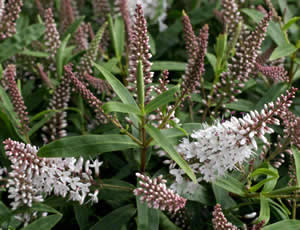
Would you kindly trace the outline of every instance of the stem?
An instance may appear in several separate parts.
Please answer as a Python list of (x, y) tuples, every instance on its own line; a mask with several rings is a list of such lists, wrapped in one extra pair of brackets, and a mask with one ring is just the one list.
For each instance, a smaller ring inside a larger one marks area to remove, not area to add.
[(146, 136), (146, 132), (144, 126), (145, 128), (145, 118), (143, 115), (142, 120), (142, 122), (140, 132), (141, 137), (143, 144), (142, 142), (141, 155), (141, 166), (140, 170), (142, 173), (145, 172), (146, 165), (147, 153)]

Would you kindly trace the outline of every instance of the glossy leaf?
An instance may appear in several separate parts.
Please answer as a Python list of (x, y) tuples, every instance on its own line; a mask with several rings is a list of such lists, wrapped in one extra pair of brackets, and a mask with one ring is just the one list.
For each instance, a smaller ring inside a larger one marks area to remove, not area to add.
[(266, 104), (272, 101), (276, 101), (274, 100), (283, 93), (287, 88), (288, 87), (284, 84), (280, 83), (274, 85), (267, 91), (265, 93), (261, 99), (258, 102), (255, 106), (255, 109), (259, 111), (262, 109), (263, 109), (264, 104)]
[(283, 32), (284, 31), (288, 29), (295, 23), (299, 20), (300, 20), (300, 19), (299, 15), (298, 17), (294, 17), (289, 20), (282, 28)]
[(149, 102), (145, 108), (145, 112), (148, 113), (149, 113), (157, 109), (158, 108), (166, 105), (172, 101), (174, 101), (175, 97), (174, 98), (175, 93), (179, 90), (179, 85), (174, 87), (166, 91), (159, 95)]
[(45, 28), (44, 25), (40, 24), (35, 24), (27, 27), (20, 31), (18, 31), (15, 35), (10, 38), (5, 39), (0, 45), (0, 51), (1, 49), (0, 56), (0, 63), (9, 58), (13, 56), (24, 49), (25, 47), (29, 45), (34, 41), (40, 38), (44, 32)]
[(59, 222), (62, 217), (62, 215), (54, 214), (55, 215), (51, 215), (44, 217), (42, 217), (36, 220), (30, 224), (23, 228), (21, 229), (24, 230), (42, 230), (40, 229), (46, 230), (50, 230)]
[(279, 45), (281, 46), (276, 47), (269, 59), (271, 61), (275, 60), (279, 58), (288, 56), (294, 53), (297, 49), (294, 45), (285, 43), (286, 44)]
[(141, 203), (140, 198), (138, 197), (136, 197), (137, 209), (137, 229), (140, 230), (158, 230), (159, 228), (159, 209), (149, 208), (146, 203)]
[(300, 153), (299, 149), (295, 146), (292, 146), (293, 157), (294, 157), (296, 169), (296, 175), (298, 183), (299, 186), (300, 182)]
[(160, 221), (160, 228), (164, 230), (183, 230), (180, 228), (176, 225), (170, 220), (169, 219), (163, 212), (160, 212), (160, 217), (159, 215)]
[(237, 194), (241, 196), (244, 196), (245, 194), (244, 189), (244, 185), (239, 181), (233, 177), (229, 175), (222, 177), (217, 179), (215, 182), (216, 185), (232, 193)]
[(138, 63), (136, 79), (137, 81), (137, 87), (138, 103), (142, 111), (144, 110), (145, 95), (144, 82), (144, 78), (143, 65), (141, 60), (139, 60)]
[(114, 76), (108, 71), (103, 67), (95, 63), (94, 62), (95, 67), (99, 70), (104, 77), (109, 83), (114, 90), (114, 91), (119, 97), (123, 103), (133, 105), (138, 108), (138, 107), (135, 101), (131, 95), (127, 88), (125, 88), (123, 84)]
[(61, 44), (57, 52), (56, 57), (56, 65), (58, 77), (60, 79), (62, 77), (64, 65), (66, 64), (64, 59), (65, 59), (67, 45), (70, 39), (71, 35), (69, 34), (61, 43)]
[(261, 194), (260, 197), (260, 214), (258, 218), (257, 223), (262, 221), (264, 220), (266, 225), (269, 221), (270, 217), (270, 208), (268, 199)]
[(174, 160), (189, 177), (196, 183), (196, 177), (192, 170), (187, 163), (174, 148), (173, 146), (168, 140), (160, 131), (160, 130), (150, 125), (146, 125), (146, 130), (153, 139), (169, 154), (170, 158)]
[(249, 112), (249, 111), (253, 110), (254, 106), (253, 102), (252, 102), (248, 100), (243, 99), (239, 99), (237, 102), (233, 102), (229, 104), (226, 104), (226, 108), (237, 111)]
[(98, 155), (107, 152), (123, 150), (133, 148), (137, 148), (140, 146), (131, 140), (127, 135), (110, 134), (112, 135), (87, 135), (63, 138), (50, 143), (42, 147), (38, 152), (38, 157), (77, 157), (81, 156), (86, 157)]
[(130, 104), (126, 104), (119, 102), (109, 102), (105, 104), (104, 103), (103, 107), (102, 107), (106, 114), (107, 113), (113, 112), (128, 113), (132, 113), (138, 115), (142, 115), (140, 109), (136, 108), (136, 106)]
[(128, 221), (135, 215), (136, 211), (136, 210), (133, 205), (130, 204), (117, 209), (113, 211), (107, 215), (103, 217), (100, 221), (90, 228), (90, 230), (97, 230), (101, 229), (108, 230), (119, 230), (121, 229), (123, 225), (127, 224)]
[(161, 71), (165, 70), (174, 71), (184, 71), (186, 67), (186, 63), (182, 62), (163, 61), (155, 61), (152, 66), (151, 69), (153, 71)]
[(264, 227), (262, 230), (293, 230), (300, 229), (300, 220), (284, 220)]
[(21, 52), (20, 53), (20, 54), (28, 56), (43, 58), (46, 58), (50, 56), (50, 54), (48, 53), (43, 52), (39, 51), (34, 51), (27, 49), (26, 49)]

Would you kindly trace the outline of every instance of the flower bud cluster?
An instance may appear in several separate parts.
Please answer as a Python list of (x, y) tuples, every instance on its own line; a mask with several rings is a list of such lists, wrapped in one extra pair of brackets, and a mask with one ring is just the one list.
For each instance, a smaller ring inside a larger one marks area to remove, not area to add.
[(128, 6), (128, 0), (119, 0), (118, 4), (117, 4), (120, 10), (120, 12), (124, 21), (125, 27), (125, 31), (126, 29), (127, 34), (126, 38), (127, 44), (130, 44), (132, 32), (131, 24), (131, 20), (129, 11)]
[[(204, 60), (206, 52), (208, 41), (208, 25), (204, 25), (200, 32), (198, 38), (194, 32), (189, 18), (185, 13), (182, 19), (184, 30), (184, 36), (186, 49), (188, 56), (188, 62), (184, 76), (183, 75), (182, 92), (184, 94), (188, 94), (196, 91), (197, 88), (201, 86), (203, 89), (203, 81), (202, 76), (205, 70), (204, 67)], [(205, 96), (203, 92), (203, 98)]]
[(91, 76), (93, 75), (87, 74), (86, 73), (85, 78), (90, 85), (95, 89), (96, 89), (98, 94), (104, 93), (106, 96), (112, 96), (113, 92), (111, 87), (105, 80), (98, 78)]
[(268, 77), (274, 81), (281, 81), (286, 82), (289, 80), (288, 73), (283, 67), (279, 66), (266, 66), (259, 64), (261, 63), (256, 63), (256, 66), (257, 70), (267, 77)]
[(59, 34), (57, 30), (55, 21), (54, 20), (53, 13), (51, 8), (48, 8), (45, 12), (45, 17), (44, 15), (45, 21), (45, 25), (46, 29), (44, 38), (45, 40), (46, 51), (50, 54), (50, 58), (53, 60), (55, 60), (55, 58), (57, 51), (60, 46), (61, 43)]
[[(76, 19), (79, 15), (75, 1), (71, 0), (65, 0), (61, 2), (60, 17), (61, 21), (60, 26), (61, 24), (60, 32), (61, 30), (61, 34), (63, 34), (71, 24), (75, 22)], [(82, 23), (78, 28), (75, 34), (75, 37), (73, 42), (75, 43), (77, 48), (79, 51), (88, 49), (88, 40), (87, 38), (88, 34), (85, 29), (84, 23)]]
[(230, 222), (228, 221), (224, 215), (220, 204), (216, 204), (216, 205), (212, 214), (213, 215), (213, 219), (212, 219), (214, 230), (238, 230), (238, 228)]
[(11, 0), (6, 2), (6, 4), (1, 0), (0, 3), (0, 41), (13, 36), (16, 32), (16, 22), (19, 17), (23, 4), (23, 0)]
[(50, 101), (48, 108), (50, 110), (59, 110), (61, 111), (55, 113), (55, 114), (47, 123), (42, 129), (44, 133), (46, 134), (42, 135), (44, 143), (48, 143), (63, 137), (67, 136), (67, 133), (65, 129), (67, 126), (67, 122), (66, 118), (67, 116), (67, 112), (62, 110), (64, 110), (68, 107), (68, 103), (70, 99), (70, 84), (71, 80), (65, 74), (60, 83), (58, 87), (56, 88), (54, 93)]
[(149, 86), (152, 82), (154, 73), (151, 70), (152, 63), (149, 60), (152, 56), (150, 52), (149, 37), (147, 34), (147, 23), (144, 17), (143, 12), (142, 6), (139, 4), (137, 4), (135, 12), (135, 21), (132, 27), (132, 31), (130, 43), (129, 69), (129, 73), (128, 82), (129, 82), (128, 89), (136, 93), (137, 91), (137, 74), (138, 64), (141, 59), (143, 67), (144, 80), (145, 90), (145, 99), (146, 103), (149, 102), (150, 92), (151, 94), (152, 88)]
[(96, 118), (99, 122), (103, 123), (107, 123), (108, 122), (106, 117), (104, 116), (104, 112), (102, 108), (103, 103), (96, 97), (93, 94), (90, 90), (86, 88), (86, 87), (75, 75), (72, 71), (72, 69), (71, 65), (68, 65), (64, 67), (65, 71), (66, 72), (69, 79), (70, 79), (74, 86), (77, 92), (79, 92), (81, 95), (94, 110), (94, 111), (96, 114)]
[(23, 134), (27, 133), (29, 130), (29, 120), (28, 116), (27, 107), (26, 107), (22, 96), (17, 86), (17, 84), (15, 80), (16, 73), (16, 69), (15, 65), (9, 64), (5, 70), (3, 79), (7, 88), (9, 95), (15, 111), (20, 121), (20, 127), (18, 127), (22, 133)]
[(163, 179), (162, 175), (156, 178), (152, 179), (150, 177), (143, 175), (139, 173), (136, 173), (136, 176), (140, 179), (138, 188), (133, 191), (136, 196), (141, 196), (140, 199), (143, 202), (147, 202), (149, 208), (153, 208), (162, 210), (162, 211), (166, 210), (170, 213), (175, 213), (180, 210), (184, 208), (186, 204), (186, 199), (176, 194), (170, 189), (165, 186), (167, 181)]
[(8, 198), (13, 200), (11, 203), (12, 209), (14, 210), (23, 205), (31, 207), (33, 202), (43, 202), (45, 197), (53, 193), (58, 196), (67, 197), (71, 200), (80, 202), (82, 205), (86, 197), (91, 197), (92, 202), (98, 202), (98, 190), (91, 192), (90, 188), (93, 182), (92, 171), (91, 169), (93, 168), (97, 177), (99, 174), (99, 167), (103, 164), (96, 159), (92, 164), (87, 160), (84, 165), (83, 157), (77, 160), (74, 158), (38, 158), (37, 153), (38, 149), (34, 146), (7, 139), (3, 142), (7, 157), (11, 162), (11, 167), (12, 171), (9, 172), (7, 185), (9, 194)]
[[(270, 11), (258, 25), (255, 30), (251, 32), (245, 30), (240, 37), (236, 45), (236, 51), (235, 56), (230, 59), (228, 66), (228, 70), (222, 73), (220, 77), (221, 81), (217, 85), (216, 95), (222, 102), (227, 96), (231, 102), (236, 100), (235, 95), (241, 93), (241, 88), (243, 88), (245, 83), (249, 80), (251, 76), (256, 70), (256, 64), (259, 50), (264, 39), (267, 28), (272, 15)], [(227, 91), (223, 90), (227, 88)]]
[[(108, 0), (94, 0), (92, 1), (93, 7), (94, 15), (97, 19), (97, 22), (101, 25), (103, 25), (107, 20), (108, 15), (111, 11), (110, 6)], [(106, 29), (103, 35), (103, 39), (101, 41), (100, 47), (105, 50), (108, 46), (109, 40), (109, 30)]]
[(86, 83), (85, 75), (88, 74), (92, 74), (93, 72), (92, 66), (93, 68), (93, 62), (96, 61), (97, 56), (98, 52), (98, 48), (103, 35), (106, 27), (106, 23), (104, 24), (103, 24), (90, 44), (88, 49), (87, 49), (85, 54), (81, 57), (79, 65), (77, 67), (77, 73), (79, 80), (80, 80), (85, 83)]
[(296, 146), (299, 150), (300, 148), (300, 117), (298, 116), (297, 116), (288, 110), (286, 110), (280, 114), (280, 116), (283, 121), (284, 131), (283, 129), (284, 134), (283, 138), (287, 139), (288, 138), (292, 139), (291, 140), (291, 144)]

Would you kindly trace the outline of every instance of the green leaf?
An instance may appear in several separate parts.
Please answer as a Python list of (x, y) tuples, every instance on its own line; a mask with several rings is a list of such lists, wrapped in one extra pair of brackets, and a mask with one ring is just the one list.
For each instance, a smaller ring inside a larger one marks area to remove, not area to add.
[(66, 36), (66, 37), (62, 42), (57, 52), (56, 57), (56, 63), (58, 78), (59, 80), (62, 76), (63, 72), (63, 68), (65, 64), (65, 56), (67, 52), (66, 51), (67, 45), (71, 37), (70, 33), (69, 35)]
[(110, 135), (87, 135), (63, 138), (50, 143), (42, 147), (38, 152), (38, 157), (76, 157), (83, 156), (85, 157), (98, 155), (102, 153), (127, 149), (132, 148), (137, 148), (140, 146), (131, 140), (128, 136), (116, 134), (112, 134)]
[(241, 196), (244, 196), (245, 194), (244, 190), (244, 186), (240, 181), (229, 175), (222, 177), (217, 179), (215, 182), (216, 185), (232, 193), (237, 194)]
[(106, 114), (107, 113), (113, 112), (128, 113), (132, 113), (138, 115), (142, 115), (141, 111), (135, 106), (130, 104), (126, 104), (119, 102), (109, 102), (105, 104), (104, 103), (103, 107), (102, 107)]
[(115, 179), (102, 179), (101, 182), (101, 188), (99, 193), (99, 197), (103, 200), (108, 200), (127, 201), (133, 198), (134, 196), (133, 191), (135, 188), (133, 185), (127, 182), (121, 180)]
[(95, 63), (94, 64), (95, 66), (101, 73), (109, 83), (114, 90), (114, 91), (119, 97), (124, 104), (129, 104), (133, 105), (139, 109), (135, 101), (126, 87), (115, 77), (108, 71), (103, 67)]
[(184, 71), (186, 67), (186, 63), (182, 62), (163, 61), (155, 61), (152, 66), (151, 69), (153, 71), (161, 71), (165, 70), (176, 71)]
[[(118, 25), (118, 29), (121, 31), (116, 31), (117, 28), (116, 27), (111, 16), (111, 15), (108, 16), (109, 28), (112, 40), (113, 46), (115, 53), (116, 57), (120, 60), (121, 59), (123, 47), (120, 47), (120, 45), (124, 44), (124, 37), (125, 39), (124, 30), (124, 23), (123, 26), (120, 24), (122, 22), (116, 22)], [(119, 38), (118, 32), (121, 33)], [(120, 20), (119, 18), (118, 20)]]
[(140, 230), (158, 230), (159, 228), (159, 211), (158, 209), (148, 208), (147, 204), (145, 202), (143, 203), (142, 204), (139, 197), (136, 197), (137, 209), (137, 229)]
[(263, 109), (264, 105), (272, 101), (276, 101), (274, 100), (281, 95), (287, 88), (288, 87), (284, 84), (280, 83), (272, 86), (263, 96), (258, 102), (255, 106), (255, 109), (259, 111), (259, 110)]
[(61, 38), (61, 40), (65, 40), (70, 33), (70, 37), (72, 37), (79, 27), (83, 21), (85, 17), (83, 16), (81, 16), (75, 20), (67, 29)]
[(91, 227), (93, 223), (89, 220), (90, 217), (94, 215), (93, 210), (87, 205), (74, 205), (73, 208), (75, 214), (76, 220), (80, 229), (81, 230), (86, 230), (90, 228), (88, 227)]
[(29, 130), (28, 134), (29, 138), (31, 136), (37, 131), (41, 128), (54, 116), (55, 116), (56, 112), (52, 112), (48, 114), (42, 119), (33, 125), (31, 129)]
[(10, 120), (10, 121), (15, 131), (18, 135), (25, 143), (27, 142), (25, 137), (20, 132), (18, 127), (21, 127), (21, 125), (20, 121), (17, 116), (17, 115), (14, 110), (14, 108), (11, 102), (9, 97), (6, 93), (4, 89), (0, 86), (0, 107), (2, 111), (4, 111), (8, 118), (9, 116)]
[(36, 51), (28, 50), (30, 49), (26, 49), (21, 52), (20, 53), (20, 54), (28, 56), (36, 57), (41, 58), (46, 58), (50, 56), (50, 54), (45, 52)]
[(34, 203), (31, 208), (32, 210), (41, 212), (56, 213), (54, 214), (63, 215), (60, 212), (53, 208), (45, 204), (41, 203)]
[(115, 20), (114, 26), (114, 30), (117, 36), (116, 39), (118, 50), (119, 55), (122, 56), (124, 50), (125, 38), (125, 29), (124, 22), (122, 17), (117, 17)]
[(268, 59), (271, 61), (275, 60), (279, 58), (288, 56), (296, 51), (297, 49), (294, 45), (285, 43), (286, 44), (283, 44), (277, 47), (276, 48), (273, 52), (270, 58)]
[[(267, 34), (274, 40), (277, 45), (279, 45), (287, 43), (287, 42), (285, 39), (285, 37), (281, 29), (279, 24), (272, 21), (270, 21), (269, 26), (267, 30)], [(263, 19), (264, 15), (264, 14), (256, 10), (252, 9), (241, 9), (241, 11), (250, 17), (254, 22), (258, 23)]]
[(138, 67), (137, 74), (136, 79), (137, 77), (137, 86), (138, 102), (140, 107), (143, 112), (144, 108), (144, 99), (145, 95), (144, 82), (144, 78), (143, 65), (141, 60), (139, 60), (138, 63)]
[(292, 150), (295, 162), (296, 170), (296, 175), (298, 184), (299, 186), (300, 180), (300, 153), (299, 149), (295, 146), (293, 144), (292, 149)]
[(22, 30), (17, 32), (15, 35), (10, 38), (5, 39), (0, 45), (0, 51), (1, 49), (0, 56), (0, 63), (9, 58), (13, 56), (24, 49), (25, 47), (29, 45), (34, 41), (40, 38), (44, 32), (45, 28), (42, 24), (36, 24), (29, 26)]
[(264, 227), (262, 230), (293, 230), (300, 229), (300, 220), (284, 220)]
[(267, 166), (271, 168), (267, 169), (269, 168), (259, 168), (255, 170), (255, 171), (251, 173), (250, 178), (252, 179), (260, 175), (266, 175), (267, 177), (267, 178), (262, 180), (258, 183), (252, 186), (251, 187), (249, 190), (251, 192), (255, 192), (260, 188), (263, 186), (265, 186), (264, 187), (263, 191), (266, 192), (273, 190), (273, 189), (275, 186), (279, 177), (278, 171), (270, 166)]
[(299, 15), (298, 17), (294, 17), (289, 20), (282, 28), (283, 31), (286, 31), (288, 29), (295, 23), (299, 20), (300, 20), (300, 19)]
[(108, 230), (120, 230), (124, 224), (125, 226), (129, 220), (135, 215), (136, 211), (136, 210), (132, 204), (130, 204), (117, 209), (113, 211), (107, 215), (103, 217), (100, 221), (90, 228), (90, 230), (97, 230), (101, 229)]
[(50, 230), (59, 222), (62, 217), (62, 215), (54, 214), (56, 215), (45, 216), (47, 217), (42, 217), (36, 220), (30, 224), (23, 228), (21, 229), (24, 230), (42, 230), (40, 229), (46, 230)]
[(227, 209), (237, 205), (235, 201), (229, 194), (229, 192), (213, 183), (212, 186), (213, 191), (216, 202), (220, 204), (223, 207), (221, 208)]
[(163, 230), (183, 230), (176, 225), (170, 220), (169, 219), (163, 212), (158, 212), (161, 214), (159, 215), (160, 221), (159, 219), (160, 223), (160, 228)]
[(148, 33), (149, 39), (150, 50), (153, 56), (154, 55), (156, 54), (156, 46), (155, 41), (153, 37), (150, 33)]
[(293, 192), (298, 191), (300, 190), (300, 186), (290, 186), (292, 187), (288, 187), (277, 189), (267, 193), (263, 193), (265, 194), (270, 195), (280, 195), (289, 194)]
[(210, 53), (206, 52), (206, 56), (209, 62), (213, 68), (213, 69), (216, 74), (217, 64), (217, 59), (215, 55)]
[(160, 131), (160, 130), (150, 125), (146, 125), (145, 127), (150, 136), (164, 149), (169, 155), (183, 170), (192, 180), (195, 184), (196, 182), (196, 177), (192, 170), (187, 163), (179, 154), (174, 148), (173, 146), (168, 140)]
[(158, 108), (168, 104), (169, 102), (174, 101), (175, 98), (174, 95), (179, 89), (180, 88), (178, 84), (177, 86), (173, 87), (170, 89), (164, 92), (156, 97), (146, 105), (145, 110), (146, 114), (147, 114), (153, 111)]
[(266, 225), (269, 221), (270, 217), (270, 208), (268, 199), (261, 194), (260, 195), (260, 214), (256, 222), (258, 223), (264, 220)]
[(238, 101), (237, 102), (233, 102), (229, 104), (226, 104), (226, 108), (237, 111), (241, 111), (248, 112), (252, 110), (253, 110), (254, 106), (253, 102), (252, 102), (248, 100), (242, 99), (238, 99)]
[(217, 39), (216, 52), (217, 59), (217, 63), (221, 63), (221, 61), (223, 58), (225, 54), (225, 52), (227, 48), (227, 34), (220, 34)]

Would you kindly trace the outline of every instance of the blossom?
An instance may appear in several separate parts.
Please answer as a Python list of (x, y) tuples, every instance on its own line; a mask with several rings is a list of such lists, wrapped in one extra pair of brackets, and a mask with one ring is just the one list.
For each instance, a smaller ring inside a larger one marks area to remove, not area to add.
[[(44, 197), (53, 193), (58, 196), (67, 197), (71, 200), (80, 202), (82, 204), (86, 196), (93, 196), (92, 202), (99, 202), (96, 198), (97, 194), (90, 191), (90, 188), (93, 182), (93, 179), (91, 169), (83, 169), (83, 159), (67, 158), (66, 159), (60, 158), (41, 158), (37, 156), (37, 147), (32, 145), (19, 142), (8, 139), (3, 142), (6, 154), (11, 163), (11, 170), (8, 174), (8, 181), (6, 185), (8, 188), (9, 198), (14, 200), (11, 202), (12, 210), (24, 205), (31, 207), (33, 202), (44, 202)], [(93, 163), (94, 170), (99, 172), (100, 163)]]
[[(198, 181), (202, 179), (208, 182), (214, 181), (217, 177), (225, 175), (227, 171), (235, 169), (237, 164), (241, 164), (250, 158), (257, 149), (257, 145), (256, 138), (261, 139), (265, 144), (269, 144), (265, 134), (269, 134), (275, 132), (267, 125), (279, 125), (280, 121), (273, 116), (279, 116), (285, 112), (290, 106), (297, 90), (296, 88), (292, 88), (282, 95), (273, 103), (265, 104), (264, 107), (260, 112), (256, 111), (252, 111), (240, 118), (233, 117), (229, 120), (224, 122), (217, 122), (211, 126), (204, 124), (202, 129), (193, 132), (190, 139), (184, 138), (177, 147), (177, 150), (188, 163), (195, 174), (200, 175)], [(174, 166), (176, 165), (170, 165), (170, 173), (176, 177), (175, 182), (171, 187), (177, 190), (185, 180), (183, 170)]]
[(136, 173), (136, 176), (140, 179), (138, 188), (133, 191), (136, 196), (141, 196), (140, 199), (143, 202), (147, 202), (149, 208), (153, 208), (162, 210), (167, 210), (171, 213), (175, 213), (180, 210), (184, 208), (187, 200), (185, 198), (181, 197), (177, 194), (176, 194), (170, 189), (166, 188), (166, 180), (164, 180), (162, 176), (152, 179), (150, 177), (143, 175), (139, 173)]

